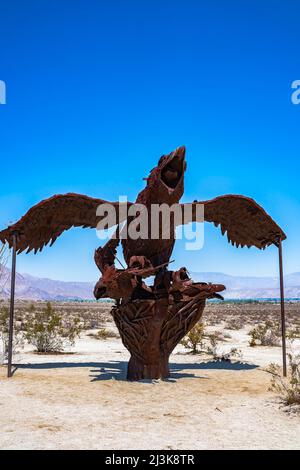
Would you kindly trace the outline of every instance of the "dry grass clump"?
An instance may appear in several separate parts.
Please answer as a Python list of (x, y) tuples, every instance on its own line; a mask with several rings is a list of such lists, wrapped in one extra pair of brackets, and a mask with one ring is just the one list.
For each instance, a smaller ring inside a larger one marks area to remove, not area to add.
[(279, 396), (282, 403), (288, 407), (284, 411), (299, 412), (300, 414), (300, 355), (293, 352), (288, 353), (288, 374), (286, 378), (282, 376), (281, 367), (274, 363), (270, 364), (266, 371), (272, 375), (270, 390), (276, 392)]
[(113, 331), (106, 328), (101, 328), (95, 333), (90, 333), (88, 336), (98, 340), (105, 340), (111, 338), (119, 338), (120, 336), (116, 333)]

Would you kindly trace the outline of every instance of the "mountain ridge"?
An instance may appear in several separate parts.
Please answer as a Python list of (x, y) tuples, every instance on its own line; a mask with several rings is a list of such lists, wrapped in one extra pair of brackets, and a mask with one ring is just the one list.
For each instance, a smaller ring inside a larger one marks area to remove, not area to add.
[[(26, 273), (16, 273), (16, 299), (33, 300), (90, 300), (94, 299), (93, 294), (94, 282), (80, 281), (63, 281), (37, 277)], [(279, 298), (279, 282), (278, 277), (274, 277), (236, 276), (224, 273), (212, 272), (190, 272), (190, 275), (194, 281), (209, 282), (223, 284), (227, 287), (223, 294), (225, 299), (236, 299)], [(285, 294), (286, 298), (300, 298), (300, 272), (285, 275)], [(10, 294), (10, 270), (2, 266), (1, 272), (0, 293), (0, 297), (4, 298), (8, 298)]]

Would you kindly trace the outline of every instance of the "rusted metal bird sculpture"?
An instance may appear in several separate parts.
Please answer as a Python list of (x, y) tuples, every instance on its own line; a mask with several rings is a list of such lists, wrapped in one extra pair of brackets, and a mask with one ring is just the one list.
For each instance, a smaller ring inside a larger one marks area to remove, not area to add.
[[(148, 175), (146, 186), (138, 195), (135, 203), (110, 202), (78, 194), (56, 195), (33, 206), (19, 221), (0, 232), (0, 240), (11, 247), (15, 235), (18, 254), (24, 250), (37, 252), (50, 242), (51, 246), (63, 232), (74, 226), (96, 228), (105, 220), (105, 228), (118, 224), (116, 234), (102, 247), (95, 251), (95, 261), (102, 274), (94, 289), (96, 299), (107, 297), (116, 299), (116, 306), (111, 310), (124, 344), (131, 354), (127, 376), (131, 381), (145, 378), (169, 377), (168, 359), (171, 352), (178, 343), (202, 316), (206, 299), (217, 297), (222, 298), (219, 293), (226, 288), (222, 285), (195, 283), (190, 279), (186, 267), (174, 272), (168, 269), (175, 241), (175, 231), (178, 224), (200, 221), (198, 209), (201, 206), (204, 221), (211, 222), (220, 227), (223, 235), (227, 232), (228, 241), (237, 247), (252, 246), (263, 249), (272, 244), (276, 245), (286, 238), (285, 234), (270, 216), (253, 199), (238, 195), (225, 195), (206, 201), (195, 201), (189, 204), (179, 204), (184, 191), (184, 174), (186, 169), (185, 148), (179, 147), (168, 155), (161, 156), (157, 165)], [(180, 214), (189, 214), (184, 218), (176, 218), (172, 212), (170, 216), (169, 237), (162, 235), (162, 220), (158, 221), (158, 236), (152, 237), (153, 229), (152, 206), (163, 204), (171, 207), (176, 204)], [(143, 237), (133, 237), (127, 232), (131, 224), (135, 224), (140, 215), (140, 210), (131, 211), (142, 206), (147, 208), (146, 219), (147, 230)], [(117, 247), (121, 241), (127, 268), (117, 269), (115, 265)], [(115, 210), (116, 217), (110, 221), (104, 214), (99, 215), (97, 207), (108, 204)], [(155, 276), (153, 286), (146, 285), (144, 279), (150, 276)], [(127, 236), (123, 236), (125, 228)]]

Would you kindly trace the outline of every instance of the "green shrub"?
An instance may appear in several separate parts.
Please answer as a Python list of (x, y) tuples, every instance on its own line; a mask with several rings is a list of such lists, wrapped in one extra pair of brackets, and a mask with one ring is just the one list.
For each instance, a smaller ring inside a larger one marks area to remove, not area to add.
[(219, 360), (230, 360), (233, 358), (239, 358), (242, 356), (241, 351), (236, 348), (232, 348), (228, 353), (222, 353), (218, 354), (218, 349), (219, 343), (226, 340), (226, 336), (220, 331), (213, 331), (207, 334), (203, 323), (199, 322), (193, 327), (183, 339), (181, 343), (185, 348), (190, 349), (192, 354), (196, 354), (203, 353), (207, 354), (212, 355), (214, 359)]
[(292, 341), (300, 338), (300, 327), (296, 326), (293, 326), (290, 330), (289, 328), (286, 334), (287, 339), (291, 340)]
[(65, 321), (62, 315), (54, 310), (50, 302), (48, 302), (45, 307), (40, 310), (35, 309), (34, 304), (30, 308), (30, 315), (24, 322), (25, 336), (28, 342), (35, 346), (37, 352), (42, 353), (53, 353), (63, 351), (65, 347), (74, 345), (76, 339), (79, 335), (82, 329), (79, 324), (81, 320), (77, 317), (74, 317)]
[(250, 330), (249, 334), (251, 338), (248, 344), (253, 347), (258, 345), (265, 346), (280, 346), (281, 331), (279, 322), (275, 322), (268, 320), (267, 321), (258, 325), (251, 330)]
[(105, 328), (100, 328), (97, 332), (96, 334), (91, 334), (92, 337), (98, 340), (105, 340), (109, 338), (119, 338), (119, 335), (112, 331)]
[(274, 363), (270, 364), (266, 370), (268, 372), (272, 375), (270, 390), (278, 393), (282, 402), (287, 405), (300, 405), (300, 354), (290, 353), (288, 355), (288, 373), (286, 378), (281, 376), (281, 367)]
[(198, 348), (199, 345), (201, 350), (203, 346), (204, 334), (204, 327), (203, 323), (199, 322), (187, 333), (187, 334), (181, 341), (181, 343), (185, 348), (190, 349), (192, 354), (196, 354), (200, 352)]
[(225, 324), (225, 328), (229, 330), (239, 330), (243, 328), (245, 323), (245, 319), (242, 315), (241, 317), (229, 317)]
[[(9, 327), (9, 309), (1, 304), (0, 309), (0, 341), (1, 345), (0, 350), (0, 363), (4, 363), (7, 359), (8, 355), (8, 349)], [(13, 348), (13, 353), (16, 354), (19, 348), (23, 348), (24, 344), (24, 337), (20, 329), (16, 323), (14, 325)]]
[(213, 357), (217, 359), (218, 358), (217, 349), (219, 342), (225, 339), (222, 333), (218, 331), (215, 331), (205, 336), (207, 337), (206, 351), (207, 353), (212, 355)]

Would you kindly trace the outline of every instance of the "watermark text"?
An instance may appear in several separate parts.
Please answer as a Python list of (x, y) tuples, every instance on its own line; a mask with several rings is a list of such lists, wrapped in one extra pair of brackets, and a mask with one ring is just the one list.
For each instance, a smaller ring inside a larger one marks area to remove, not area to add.
[(4, 81), (2, 80), (0, 80), (0, 106), (2, 103), (2, 105), (6, 104), (6, 85)]
[(97, 208), (96, 215), (99, 220), (96, 227), (97, 233), (97, 237), (102, 240), (106, 239), (108, 235), (108, 229), (123, 224), (121, 228), (112, 233), (110, 238), (115, 238), (136, 240), (140, 239), (145, 240), (158, 240), (181, 239), (187, 240), (186, 245), (186, 250), (198, 250), (202, 248), (204, 244), (204, 205), (199, 203), (195, 204), (180, 204), (176, 203), (170, 206), (166, 203), (145, 205), (138, 202), (129, 206), (122, 195), (117, 206), (109, 203), (100, 204)]
[(300, 103), (300, 80), (295, 80), (294, 82), (293, 80), (292, 86), (291, 86), (293, 90), (294, 90), (291, 96), (291, 100), (294, 105), (299, 105)]

